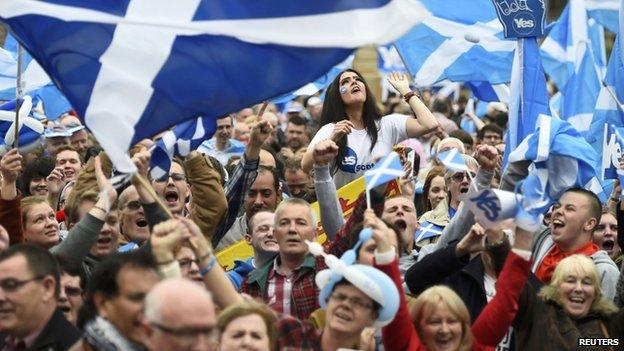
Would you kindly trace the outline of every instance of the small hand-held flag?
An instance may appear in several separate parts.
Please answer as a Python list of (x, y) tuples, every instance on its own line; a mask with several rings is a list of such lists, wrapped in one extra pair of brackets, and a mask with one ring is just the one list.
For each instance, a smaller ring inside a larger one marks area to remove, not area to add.
[(391, 152), (389, 155), (379, 160), (373, 168), (365, 172), (364, 175), (366, 185), (367, 207), (371, 209), (370, 200), (370, 190), (378, 186), (400, 177), (403, 176), (404, 172), (399, 156), (396, 152)]

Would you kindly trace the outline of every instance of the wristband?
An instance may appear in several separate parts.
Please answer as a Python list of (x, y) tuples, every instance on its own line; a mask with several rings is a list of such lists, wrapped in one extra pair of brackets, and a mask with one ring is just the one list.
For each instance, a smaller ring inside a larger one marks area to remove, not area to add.
[(200, 263), (206, 259), (207, 258), (208, 258), (214, 254), (211, 252), (209, 252), (207, 253), (206, 254), (202, 256), (197, 258), (197, 262)]
[(213, 255), (207, 266), (201, 268), (199, 272), (202, 277), (206, 276), (214, 267), (217, 262), (216, 257)]
[(409, 100), (414, 96), (420, 97), (418, 93), (414, 91), (411, 91), (407, 93), (403, 96), (404, 101), (407, 103), (409, 103)]

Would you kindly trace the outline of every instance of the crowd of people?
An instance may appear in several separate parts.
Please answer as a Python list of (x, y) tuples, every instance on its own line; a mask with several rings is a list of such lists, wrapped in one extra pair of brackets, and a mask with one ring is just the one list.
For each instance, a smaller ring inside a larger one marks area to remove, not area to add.
[[(464, 201), (471, 189), (494, 188), (513, 191), (529, 172), (529, 162), (515, 162), (502, 169), (507, 112), (505, 104), (492, 103), (482, 119), (465, 110), (465, 98), (453, 102), (428, 90), (412, 90), (407, 77), (394, 73), (387, 78), (398, 93), (379, 105), (361, 74), (349, 68), (338, 75), (321, 96), (298, 98), (281, 111), (272, 103), (250, 107), (217, 119), (215, 135), (184, 158), (174, 157), (168, 174), (159, 180), (149, 178), (149, 160), (155, 139), (145, 139), (128, 150), (139, 172), (124, 184), (111, 183), (114, 165), (72, 112), (47, 123), (41, 149), (25, 154), (11, 148), (0, 161), (0, 350), (224, 350), (504, 350), (616, 350), (624, 348), (624, 276), (622, 272), (624, 234), (618, 235), (624, 209), (618, 184), (606, 204), (588, 190), (570, 187), (539, 220), (522, 215), (487, 226), (479, 222)], [(357, 179), (393, 150), (400, 153), (405, 175), (396, 180), (400, 193), (389, 195), (388, 184), (378, 186), (344, 208), (337, 190)], [(225, 267), (217, 259), (217, 253), (245, 241), (254, 252)], [(458, 151), (469, 170), (460, 172), (445, 168), (436, 155), (454, 149)], [(318, 213), (310, 206), (318, 201)]]

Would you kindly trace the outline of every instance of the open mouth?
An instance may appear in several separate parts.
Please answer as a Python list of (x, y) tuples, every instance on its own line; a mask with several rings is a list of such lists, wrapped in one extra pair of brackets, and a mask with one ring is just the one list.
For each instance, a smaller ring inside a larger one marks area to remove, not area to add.
[(276, 245), (277, 243), (277, 241), (272, 239), (267, 239), (269, 240), (265, 240), (264, 243), (266, 245)]
[(407, 228), (407, 224), (404, 220), (400, 219), (399, 219), (395, 221), (394, 224), (399, 230), (403, 231)]
[(136, 226), (140, 227), (142, 228), (147, 226), (148, 224), (145, 218), (140, 218), (135, 221)]
[(74, 176), (75, 173), (73, 169), (67, 169), (63, 171), (64, 174), (66, 178), (70, 178)]
[(464, 194), (469, 192), (469, 186), (464, 186), (460, 188), (460, 193), (463, 194)]
[(355, 93), (360, 92), (362, 91), (360, 87), (357, 85), (351, 89), (351, 93)]
[(565, 223), (560, 219), (552, 219), (551, 223), (554, 229), (560, 229), (564, 227), (565, 225)]
[(348, 314), (344, 312), (340, 311), (338, 311), (333, 315), (339, 319), (346, 322), (350, 322), (352, 321), (352, 317)]
[(71, 310), (71, 306), (69, 304), (65, 303), (61, 304), (59, 304), (58, 307), (63, 313), (69, 313)]
[(450, 346), (453, 341), (453, 338), (451, 337), (436, 337), (434, 340), (435, 343), (438, 347), (443, 348)]
[(104, 236), (106, 237), (102, 237), (98, 238), (97, 243), (97, 244), (102, 245), (106, 245), (110, 243), (111, 243), (112, 239), (110, 236)]
[(586, 300), (581, 296), (573, 296), (569, 298), (569, 300), (572, 304), (574, 306), (579, 308), (583, 307), (584, 304)]
[(605, 240), (602, 244), (602, 248), (607, 251), (612, 251), (615, 245), (615, 243), (613, 240), (607, 239), (609, 240)]
[(165, 198), (166, 202), (170, 205), (175, 204), (177, 204), (179, 197), (177, 191), (171, 190), (165, 192)]

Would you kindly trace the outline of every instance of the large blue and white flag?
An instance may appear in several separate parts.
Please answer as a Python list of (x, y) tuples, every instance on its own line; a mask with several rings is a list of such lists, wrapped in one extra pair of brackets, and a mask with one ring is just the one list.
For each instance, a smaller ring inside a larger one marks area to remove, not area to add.
[(493, 84), (506, 83), (510, 81), (511, 67), (516, 43), (512, 40), (505, 40), (502, 25), (498, 19), (492, 0), (449, 0), (445, 1), (435, 0), (427, 0), (423, 2), (432, 15), (394, 43), (397, 48), (410, 73), (415, 77), (416, 85), (427, 86), (446, 79), (453, 81), (487, 81)]
[(480, 101), (495, 102), (502, 102), (508, 104), (510, 97), (510, 87), (506, 84), (495, 84), (493, 85), (486, 81), (473, 81), (465, 83), (471, 90), (475, 98)]
[(557, 119), (544, 115), (540, 115), (536, 130), (523, 141), (509, 156), (509, 162), (513, 162), (527, 160), (532, 162), (532, 168), (521, 186), (522, 193), (524, 197), (523, 206), (529, 213), (543, 212), (567, 190), (571, 187), (582, 187), (601, 195), (603, 190), (600, 180), (600, 171), (597, 166), (601, 159), (595, 151), (572, 125), (564, 120)]
[(588, 15), (610, 31), (614, 33), (618, 33), (618, 12), (621, 0), (585, 0), (585, 4), (587, 11)]
[(333, 67), (325, 74), (319, 78), (290, 93), (284, 94), (278, 97), (271, 99), (272, 102), (277, 104), (288, 102), (300, 96), (310, 96), (315, 94), (321, 90), (327, 88), (335, 78), (339, 74), (346, 69), (351, 68), (354, 60), (354, 55), (350, 55), (349, 57), (337, 65)]
[[(18, 137), (19, 141), (18, 150), (23, 154), (31, 152), (41, 146), (41, 141), (44, 130), (43, 124), (31, 116), (32, 108), (32, 101), (29, 96), (25, 96), (20, 102), (18, 132)], [(15, 117), (16, 100), (0, 105), (0, 156), (4, 154), (14, 147), (15, 133), (16, 126)]]
[(518, 40), (518, 48), (515, 54), (512, 72), (511, 93), (509, 109), (509, 119), (505, 145), (504, 161), (505, 166), (510, 154), (527, 136), (535, 131), (539, 114), (550, 115), (549, 103), (545, 77), (541, 62), (536, 38), (526, 38)]
[(620, 54), (621, 50), (619, 41), (616, 37), (609, 61), (605, 78), (595, 105), (595, 109), (589, 131), (585, 136), (598, 154), (604, 155), (603, 160), (611, 160), (611, 167), (603, 161), (601, 169), (616, 168), (614, 152), (615, 154), (617, 147), (615, 138), (611, 137), (611, 133), (604, 133), (606, 127), (611, 126), (615, 128), (624, 127), (624, 105), (621, 104), (624, 100), (624, 65)]
[(567, 82), (577, 69), (586, 52), (591, 48), (587, 54), (591, 55), (599, 73), (604, 73), (605, 59), (604, 33), (602, 27), (588, 20), (584, 0), (571, 0), (565, 8), (548, 35), (544, 40), (540, 48), (544, 70), (551, 78), (559, 90), (564, 90)]
[(3, 0), (0, 4), (0, 17), (61, 89), (111, 158), (117, 169), (123, 172), (134, 172), (135, 168), (127, 153), (130, 146), (143, 139), (189, 119), (201, 116), (212, 119), (299, 88), (324, 74), (332, 67), (345, 59), (358, 47), (370, 44), (385, 44), (398, 38), (429, 14), (417, 0), (320, 0), (312, 2), (297, 2), (277, 0), (250, 1), (240, 0), (211, 1), (205, 0), (122, 0), (118, 1), (60, 0), (37, 1)]
[(164, 134), (161, 139), (157, 141), (151, 155), (150, 164), (150, 175), (152, 179), (160, 179), (168, 175), (170, 168), (173, 156), (186, 157), (192, 150), (196, 150), (201, 144), (201, 143), (214, 134), (216, 125), (212, 120), (204, 117), (198, 117), (197, 119), (185, 121)]
[(366, 186), (366, 190), (370, 190), (378, 186), (391, 181), (404, 175), (404, 171), (399, 156), (396, 152), (392, 152), (385, 157), (379, 160), (372, 169), (365, 171), (364, 175)]

